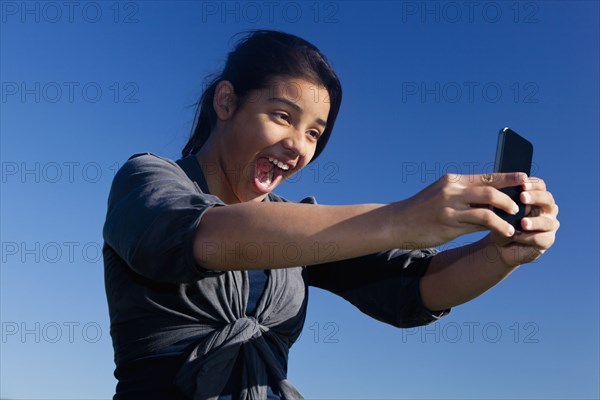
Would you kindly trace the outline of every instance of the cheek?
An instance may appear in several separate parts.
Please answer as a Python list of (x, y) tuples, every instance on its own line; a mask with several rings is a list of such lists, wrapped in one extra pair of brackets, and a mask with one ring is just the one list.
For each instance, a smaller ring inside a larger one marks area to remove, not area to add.
[(305, 155), (305, 165), (309, 165), (307, 164), (313, 159), (316, 152), (316, 144), (311, 144), (313, 143), (309, 144)]
[(260, 118), (255, 118), (253, 119), (249, 119), (241, 120), (236, 126), (237, 132), (237, 136), (239, 140), (252, 148), (264, 143), (267, 142), (269, 137), (273, 135), (278, 129), (268, 122)]

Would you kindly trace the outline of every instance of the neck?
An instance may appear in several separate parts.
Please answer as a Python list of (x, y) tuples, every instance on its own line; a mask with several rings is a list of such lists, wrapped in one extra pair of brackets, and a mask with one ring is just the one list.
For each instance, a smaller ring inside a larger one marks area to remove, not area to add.
[(227, 204), (238, 203), (239, 201), (233, 194), (227, 178), (223, 171), (224, 171), (223, 165), (218, 154), (215, 150), (215, 144), (209, 139), (195, 155), (205, 178), (210, 193), (218, 197)]

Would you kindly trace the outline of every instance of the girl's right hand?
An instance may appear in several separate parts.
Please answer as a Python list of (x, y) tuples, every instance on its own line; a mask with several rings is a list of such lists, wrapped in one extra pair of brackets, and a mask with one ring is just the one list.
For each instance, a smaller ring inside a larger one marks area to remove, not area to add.
[(517, 214), (518, 206), (509, 196), (499, 190), (506, 187), (523, 185), (528, 175), (521, 173), (494, 173), (492, 174), (470, 175), (447, 174), (414, 196), (397, 204), (400, 208), (395, 221), (395, 226), (402, 230), (410, 227), (410, 232), (399, 232), (399, 238), (415, 238), (417, 243), (401, 243), (401, 248), (423, 248), (436, 246), (450, 241), (462, 235), (479, 231), (488, 230), (507, 237), (513, 236), (515, 228), (495, 214), (491, 208), (495, 207), (510, 213)]

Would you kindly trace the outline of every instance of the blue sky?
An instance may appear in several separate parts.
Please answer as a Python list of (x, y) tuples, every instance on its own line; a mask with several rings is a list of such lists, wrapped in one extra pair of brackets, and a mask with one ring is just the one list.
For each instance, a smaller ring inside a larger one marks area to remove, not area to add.
[[(316, 44), (328, 57), (344, 85), (344, 101), (333, 135), (322, 156), (295, 179), (281, 186), (276, 192), (295, 201), (312, 194), (324, 205), (398, 201), (411, 196), (446, 173), (478, 173), (491, 171), (498, 131), (508, 125), (534, 142), (534, 174), (545, 179), (559, 206), (561, 226), (554, 246), (537, 262), (522, 267), (501, 284), (470, 303), (455, 308), (446, 319), (424, 328), (401, 330), (374, 321), (334, 295), (313, 288), (304, 332), (290, 352), (289, 379), (309, 398), (447, 399), (451, 398), (588, 399), (600, 397), (599, 308), (599, 3), (595, 1), (365, 2), (164, 2), (4, 2), (0, 2), (1, 160), (1, 324), (0, 397), (8, 399), (108, 399), (114, 394), (113, 361), (100, 251), (108, 191), (115, 172), (130, 155), (144, 150), (177, 160), (194, 118), (192, 104), (200, 94), (204, 78), (221, 68), (235, 33), (245, 29), (270, 28), (297, 34)], [(472, 242), (482, 235), (470, 235), (441, 247), (448, 248)]]

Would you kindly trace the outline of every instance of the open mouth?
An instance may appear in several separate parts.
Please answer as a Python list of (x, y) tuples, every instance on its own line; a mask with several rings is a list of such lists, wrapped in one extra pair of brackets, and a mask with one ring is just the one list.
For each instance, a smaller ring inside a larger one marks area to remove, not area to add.
[(255, 185), (260, 192), (267, 193), (271, 192), (283, 179), (283, 175), (290, 167), (286, 164), (271, 157), (261, 157), (257, 159), (255, 167), (254, 181)]

